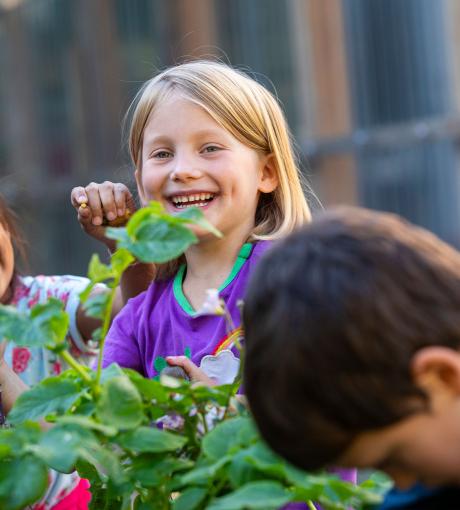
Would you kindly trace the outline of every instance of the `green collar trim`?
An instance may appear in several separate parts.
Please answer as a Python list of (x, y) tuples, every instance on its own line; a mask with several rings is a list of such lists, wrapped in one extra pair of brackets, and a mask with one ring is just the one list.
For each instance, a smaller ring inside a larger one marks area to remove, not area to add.
[[(186, 269), (186, 264), (182, 264), (179, 268), (173, 280), (173, 291), (175, 298), (180, 306), (187, 314), (192, 316), (196, 314), (196, 312), (188, 300), (183, 292), (183, 288), (182, 286)], [(226, 288), (235, 278), (248, 258), (253, 248), (253, 243), (245, 243), (238, 254), (237, 258), (229, 275), (222, 285), (218, 289), (220, 292)]]

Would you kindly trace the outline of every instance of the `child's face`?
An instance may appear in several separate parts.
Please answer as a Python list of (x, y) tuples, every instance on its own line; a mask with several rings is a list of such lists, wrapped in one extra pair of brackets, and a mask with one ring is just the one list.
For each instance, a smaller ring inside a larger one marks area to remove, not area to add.
[(427, 486), (460, 485), (460, 400), (457, 387), (454, 391), (450, 391), (440, 386), (433, 391), (429, 390), (430, 404), (430, 411), (416, 414), (388, 427), (359, 434), (338, 461), (342, 466), (371, 467), (384, 471), (394, 479), (396, 486), (402, 489), (408, 488), (418, 482)]
[(10, 285), (14, 270), (14, 252), (9, 233), (0, 221), (0, 302), (5, 302), (8, 298), (7, 294)]
[[(156, 107), (145, 128), (142, 155), (142, 169), (135, 173), (142, 201), (156, 200), (162, 202), (169, 212), (174, 213), (192, 205), (199, 207), (204, 213), (207, 219), (226, 236), (233, 234), (247, 236), (253, 228), (259, 193), (273, 191), (277, 184), (276, 175), (270, 159), (243, 144), (217, 123), (204, 109), (178, 94), (173, 94)], [(197, 229), (196, 233), (202, 239), (208, 235)]]

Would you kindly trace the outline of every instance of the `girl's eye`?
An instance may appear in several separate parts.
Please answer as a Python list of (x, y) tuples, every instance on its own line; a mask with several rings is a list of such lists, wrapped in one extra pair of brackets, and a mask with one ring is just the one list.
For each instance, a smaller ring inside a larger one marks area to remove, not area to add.
[(167, 151), (163, 150), (161, 151), (159, 151), (154, 154), (153, 157), (157, 159), (166, 159), (170, 157), (171, 155), (171, 153)]
[(203, 152), (208, 153), (216, 152), (220, 150), (220, 147), (210, 145), (212, 146), (208, 146), (203, 149)]

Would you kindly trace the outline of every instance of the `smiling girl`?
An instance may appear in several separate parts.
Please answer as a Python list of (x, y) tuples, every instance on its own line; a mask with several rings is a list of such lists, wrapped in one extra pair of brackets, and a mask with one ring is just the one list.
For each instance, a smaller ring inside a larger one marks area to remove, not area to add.
[[(242, 299), (249, 274), (272, 240), (282, 237), (311, 219), (293, 152), (290, 136), (283, 113), (274, 97), (262, 86), (247, 76), (223, 64), (206, 61), (195, 61), (170, 68), (147, 82), (140, 91), (133, 105), (129, 144), (139, 195), (143, 205), (152, 200), (159, 201), (172, 214), (191, 206), (199, 207), (207, 219), (224, 235), (221, 239), (194, 226), (199, 242), (188, 249), (182, 259), (157, 268), (157, 277), (146, 292), (131, 300), (113, 323), (105, 343), (104, 367), (113, 362), (136, 370), (148, 377), (154, 377), (165, 364), (180, 365), (192, 379), (213, 383), (231, 383), (238, 372), (239, 360), (235, 342), (241, 334), (238, 302)], [(224, 317), (197, 315), (210, 288), (218, 288), (230, 311), (235, 327), (229, 332)], [(100, 209), (115, 215), (123, 198), (119, 185), (99, 184), (99, 196), (90, 203), (101, 204)], [(92, 206), (79, 211), (80, 222), (93, 236), (95, 227), (101, 225), (101, 212), (96, 221), (90, 221)], [(88, 202), (88, 194), (97, 195), (94, 182), (89, 188), (75, 188), (71, 197), (75, 206)], [(99, 228), (94, 237), (102, 238)]]

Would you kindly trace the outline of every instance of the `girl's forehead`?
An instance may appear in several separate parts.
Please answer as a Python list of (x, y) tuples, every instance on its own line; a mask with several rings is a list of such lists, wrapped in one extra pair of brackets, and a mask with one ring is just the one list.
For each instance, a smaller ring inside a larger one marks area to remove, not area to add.
[(211, 110), (196, 100), (185, 95), (177, 93), (164, 98), (157, 102), (152, 109), (145, 127), (146, 132), (152, 134), (159, 134), (172, 128), (184, 127), (191, 131), (200, 130), (204, 126), (217, 131), (224, 131), (231, 134), (213, 113)]

